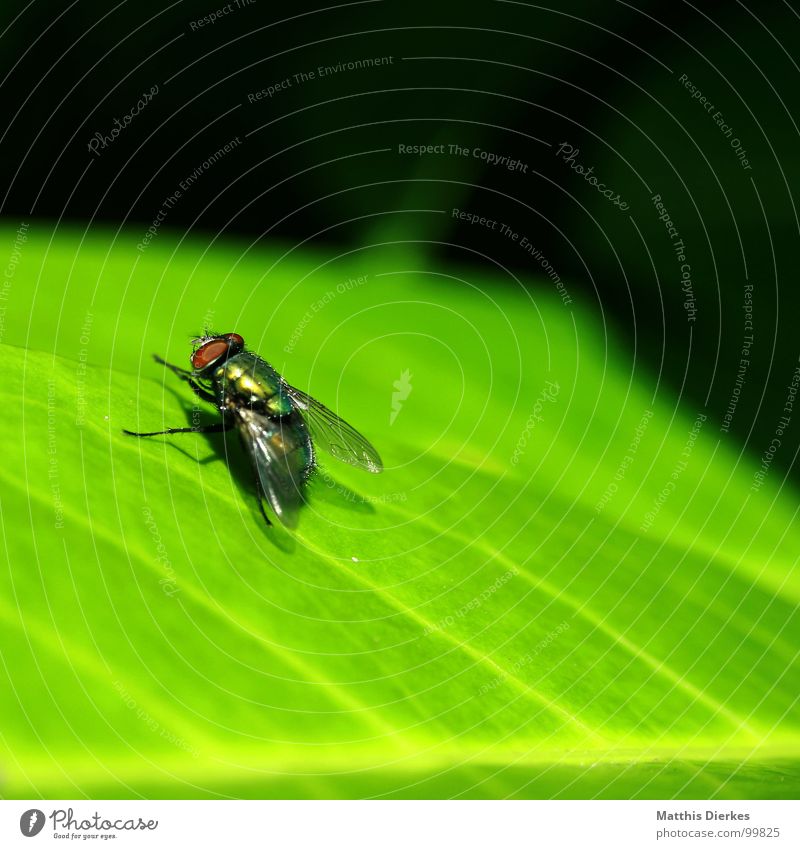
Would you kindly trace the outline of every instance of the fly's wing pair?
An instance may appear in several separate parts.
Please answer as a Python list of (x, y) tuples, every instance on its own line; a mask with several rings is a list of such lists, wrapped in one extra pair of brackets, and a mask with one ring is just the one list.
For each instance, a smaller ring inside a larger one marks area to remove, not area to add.
[(283, 389), (290, 398), (295, 408), (300, 411), (312, 438), (318, 445), (337, 459), (348, 464), (376, 474), (383, 470), (383, 464), (375, 447), (352, 427), (325, 406), (307, 394), (283, 381)]
[(282, 388), (290, 398), (295, 409), (290, 415), (277, 418), (265, 416), (246, 408), (238, 409), (239, 427), (254, 464), (262, 492), (273, 511), (282, 523), (291, 528), (296, 527), (299, 510), (303, 503), (304, 485), (313, 464), (313, 449), (309, 442), (308, 437), (333, 456), (341, 461), (373, 473), (380, 473), (384, 467), (377, 451), (366, 439), (335, 414), (310, 396), (283, 382)]
[(294, 414), (280, 418), (274, 418), (263, 415), (246, 408), (242, 408), (236, 411), (239, 429), (254, 466), (260, 490), (276, 517), (289, 528), (296, 528), (299, 511), (303, 503), (303, 490), (313, 459), (313, 453), (302, 425)]

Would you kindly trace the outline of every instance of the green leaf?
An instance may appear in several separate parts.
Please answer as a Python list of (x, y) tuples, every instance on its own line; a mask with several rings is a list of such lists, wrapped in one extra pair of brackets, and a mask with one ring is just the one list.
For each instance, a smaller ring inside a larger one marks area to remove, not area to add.
[[(52, 232), (33, 224), (4, 299), (0, 496), (3, 541), (0, 604), (0, 793), (6, 797), (487, 797), (793, 797), (798, 791), (797, 639), (797, 495), (769, 470), (757, 487), (759, 468), (708, 418), (664, 395), (655, 378), (609, 347), (596, 316), (576, 305), (566, 307), (548, 280), (525, 290), (476, 270), (427, 271), (383, 266), (379, 254), (326, 257), (226, 243), (175, 242), (164, 232), (140, 252), (141, 234)], [(195, 409), (191, 391), (149, 358), (153, 351), (185, 366), (191, 336), (205, 325), (238, 332), (292, 381), (338, 411), (376, 444), (387, 466), (383, 476), (368, 475), (324, 458), (295, 538), (267, 528), (258, 513), (250, 473), (236, 438), (190, 434), (136, 440), (120, 432), (214, 421), (213, 409)]]

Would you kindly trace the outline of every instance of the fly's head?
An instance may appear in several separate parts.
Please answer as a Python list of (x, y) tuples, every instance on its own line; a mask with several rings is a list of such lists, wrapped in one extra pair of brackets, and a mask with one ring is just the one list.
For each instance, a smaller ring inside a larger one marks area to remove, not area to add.
[(191, 362), (195, 375), (199, 377), (207, 377), (218, 367), (230, 358), (244, 351), (244, 340), (242, 336), (236, 333), (227, 333), (225, 334), (208, 334), (193, 340), (194, 350), (191, 356)]

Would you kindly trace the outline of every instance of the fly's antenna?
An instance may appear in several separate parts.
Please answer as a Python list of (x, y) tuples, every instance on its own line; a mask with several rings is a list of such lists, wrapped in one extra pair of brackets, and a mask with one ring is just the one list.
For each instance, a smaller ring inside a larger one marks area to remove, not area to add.
[(191, 345), (198, 346), (220, 334), (215, 334), (208, 326), (205, 326), (202, 334), (198, 335), (190, 336)]

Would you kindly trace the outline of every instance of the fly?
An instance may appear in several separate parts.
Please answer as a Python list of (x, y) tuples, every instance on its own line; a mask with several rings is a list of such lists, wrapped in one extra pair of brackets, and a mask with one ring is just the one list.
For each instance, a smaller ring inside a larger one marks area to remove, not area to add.
[(155, 354), (155, 359), (187, 383), (199, 398), (213, 405), (221, 415), (221, 422), (201, 427), (170, 428), (159, 432), (137, 433), (125, 430), (125, 434), (140, 437), (189, 432), (198, 433), (223, 432), (236, 428), (253, 466), (260, 509), (267, 523), (271, 524), (262, 504), (266, 501), (277, 518), (290, 529), (296, 527), (299, 510), (303, 503), (305, 487), (316, 466), (316, 445), (340, 461), (372, 473), (381, 473), (383, 466), (379, 454), (372, 444), (334, 413), (312, 397), (287, 383), (271, 365), (254, 353), (246, 350), (243, 337), (235, 332), (218, 335), (208, 335), (196, 340), (191, 359), (192, 371), (166, 362)]

